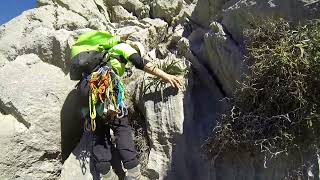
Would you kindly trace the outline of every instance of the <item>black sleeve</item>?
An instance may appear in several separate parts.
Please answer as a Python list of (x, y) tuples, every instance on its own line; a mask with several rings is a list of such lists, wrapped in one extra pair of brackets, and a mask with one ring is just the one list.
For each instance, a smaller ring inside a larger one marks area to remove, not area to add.
[(129, 61), (137, 68), (143, 70), (144, 67), (149, 61), (141, 57), (138, 53), (135, 53), (130, 56), (129, 57)]

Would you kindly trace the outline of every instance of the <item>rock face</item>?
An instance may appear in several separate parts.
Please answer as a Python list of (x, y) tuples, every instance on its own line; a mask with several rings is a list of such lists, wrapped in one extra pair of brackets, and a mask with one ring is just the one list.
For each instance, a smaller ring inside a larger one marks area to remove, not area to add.
[(112, 6), (111, 11), (111, 21), (114, 22), (118, 22), (126, 20), (137, 20), (137, 17), (134, 16), (121, 6)]
[[(319, 18), (319, 11), (320, 5), (318, 0), (311, 1), (307, 0), (287, 0), (289, 1), (275, 0), (270, 1), (268, 0), (216, 0), (212, 1), (204, 0), (198, 0), (197, 4), (190, 19), (202, 29), (210, 29), (200, 35), (198, 33), (196, 39), (193, 35), (191, 38), (194, 42), (193, 52), (198, 56), (203, 56), (199, 59), (204, 59), (204, 63), (208, 64), (210, 72), (214, 72), (220, 81), (221, 87), (229, 96), (235, 84), (234, 78), (239, 77), (239, 69), (241, 69), (241, 64), (240, 60), (243, 52), (243, 30), (249, 26), (249, 22), (252, 17), (263, 18), (273, 16), (277, 16), (282, 17), (290, 21), (297, 23), (308, 19)], [(230, 81), (226, 80), (229, 78), (234, 79)]]
[(232, 94), (232, 90), (236, 87), (234, 87), (234, 81), (240, 77), (241, 73), (240, 69), (241, 65), (241, 60), (243, 55), (240, 48), (239, 48), (237, 43), (232, 40), (226, 33), (223, 28), (222, 25), (216, 22), (212, 22), (210, 25), (211, 30), (204, 35), (204, 41), (202, 53), (206, 54), (207, 58), (215, 61), (207, 61), (207, 67), (212, 70), (222, 84), (223, 84), (222, 89), (227, 94)]
[(168, 24), (162, 20), (160, 19), (155, 19), (145, 18), (139, 21), (135, 20), (129, 21), (124, 21), (116, 25), (115, 33), (120, 34), (130, 34), (128, 38), (131, 40), (141, 42), (146, 48), (146, 50), (150, 50), (156, 47), (157, 45), (165, 40), (168, 30)]
[[(68, 74), (70, 63), (70, 48), (75, 39), (80, 33), (96, 29), (109, 31), (118, 34), (130, 34), (128, 39), (141, 41), (149, 52), (145, 58), (157, 62), (163, 62), (169, 59), (176, 59), (189, 64), (190, 73), (185, 77), (186, 87), (184, 91), (177, 91), (167, 86), (161, 92), (152, 88), (144, 93), (142, 81), (145, 75), (136, 69), (128, 84), (128, 90), (138, 110), (143, 114), (150, 147), (147, 153), (147, 161), (142, 172), (151, 179), (183, 180), (199, 179), (203, 180), (220, 179), (282, 179), (284, 163), (278, 163), (266, 169), (257, 165), (257, 159), (241, 155), (244, 165), (236, 161), (235, 155), (230, 155), (217, 165), (213, 166), (202, 157), (201, 146), (214, 127), (217, 114), (225, 108), (219, 100), (232, 94), (236, 81), (240, 76), (242, 66), (243, 46), (243, 29), (249, 26), (249, 17), (253, 15), (260, 18), (277, 15), (297, 23), (304, 20), (320, 17), (320, 0), (117, 0), (81, 0), (77, 1), (67, 0), (38, 0), (38, 7), (26, 12), (0, 27), (0, 127), (4, 128), (0, 132), (0, 179), (60, 179), (64, 180), (77, 179), (99, 179), (90, 159), (90, 133), (84, 133), (81, 138), (82, 128), (78, 107), (81, 100), (74, 87), (77, 82), (70, 81)], [(117, 172), (123, 176), (123, 171)]]
[(154, 0), (152, 4), (152, 13), (153, 17), (163, 18), (164, 19), (168, 22), (171, 22), (174, 17), (179, 13), (182, 7), (183, 1), (181, 0)]
[[(140, 91), (136, 92), (136, 100), (140, 103), (139, 108), (146, 118), (147, 125), (151, 148), (149, 156), (148, 163), (146, 167), (146, 173), (150, 179), (163, 179), (168, 176), (171, 168), (172, 159), (175, 158), (174, 155), (175, 144), (182, 143), (183, 139), (182, 135), (184, 127), (183, 126), (186, 116), (184, 107), (186, 102), (191, 103), (189, 99), (190, 97), (189, 92), (178, 92), (173, 88), (168, 87), (163, 89), (162, 91), (155, 91), (155, 89), (147, 90), (140, 86)], [(141, 97), (141, 91), (146, 91)], [(158, 121), (154, 121), (154, 119), (158, 119)]]
[(227, 2), (224, 7), (224, 11), (222, 17), (222, 23), (237, 42), (242, 42), (242, 30), (249, 26), (248, 22), (251, 16), (262, 18), (270, 16), (279, 16), (293, 22), (297, 22), (313, 18), (319, 18), (319, 10), (320, 6), (318, 0), (274, 0), (270, 1), (264, 0), (260, 1), (256, 0), (241, 0), (237, 2), (231, 1)]
[(0, 77), (2, 83), (0, 87), (1, 93), (1, 108), (8, 114), (16, 118), (11, 118), (11, 124), (9, 117), (1, 121), (6, 124), (2, 127), (10, 131), (1, 135), (4, 136), (4, 144), (1, 144), (1, 160), (0, 167), (2, 174), (12, 179), (43, 179), (41, 178), (53, 179), (57, 176), (62, 164), (59, 159), (60, 153), (60, 111), (68, 92), (72, 89), (74, 84), (64, 74), (60, 68), (42, 62), (39, 57), (33, 54), (19, 56), (16, 60), (6, 64), (1, 70)]

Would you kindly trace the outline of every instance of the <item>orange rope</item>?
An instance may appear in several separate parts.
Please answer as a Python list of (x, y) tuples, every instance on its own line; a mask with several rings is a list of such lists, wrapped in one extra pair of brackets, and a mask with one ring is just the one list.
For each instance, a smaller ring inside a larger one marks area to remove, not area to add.
[(108, 87), (109, 87), (111, 78), (110, 73), (110, 71), (107, 71), (101, 78), (97, 77), (94, 78), (89, 80), (90, 88), (92, 92), (93, 93), (98, 96), (101, 102), (104, 102), (106, 94), (105, 94)]

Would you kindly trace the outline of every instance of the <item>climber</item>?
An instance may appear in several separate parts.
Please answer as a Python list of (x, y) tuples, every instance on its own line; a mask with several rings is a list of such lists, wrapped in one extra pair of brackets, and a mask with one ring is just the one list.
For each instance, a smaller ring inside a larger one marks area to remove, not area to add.
[[(114, 180), (118, 179), (116, 175), (111, 168), (111, 141), (110, 128), (113, 132), (116, 140), (116, 147), (120, 154), (123, 165), (126, 170), (126, 180), (140, 180), (144, 178), (141, 174), (140, 167), (137, 157), (137, 153), (134, 146), (131, 128), (129, 124), (126, 108), (122, 103), (124, 96), (119, 93), (122, 88), (121, 80), (116, 79), (124, 74), (126, 62), (131, 62), (137, 68), (160, 78), (164, 81), (169, 83), (174, 87), (179, 89), (182, 85), (182, 80), (176, 76), (168, 74), (154, 66), (152, 63), (143, 58), (145, 50), (142, 44), (138, 42), (134, 42), (126, 40), (128, 35), (119, 37), (114, 36), (107, 32), (99, 31), (92, 31), (80, 35), (78, 39), (72, 47), (72, 64), (70, 70), (70, 77), (74, 80), (81, 80), (80, 86), (89, 99), (89, 113), (84, 113), (84, 117), (90, 115), (91, 121), (91, 130), (93, 134), (93, 157), (97, 171), (100, 173), (100, 177), (104, 180)], [(101, 75), (101, 78), (110, 81), (95, 81), (93, 77)], [(106, 112), (110, 112), (110, 109), (117, 113), (110, 116), (104, 116)], [(105, 106), (103, 111), (98, 105), (100, 101)], [(100, 91), (98, 86), (104, 86)], [(118, 94), (119, 96), (113, 95)]]

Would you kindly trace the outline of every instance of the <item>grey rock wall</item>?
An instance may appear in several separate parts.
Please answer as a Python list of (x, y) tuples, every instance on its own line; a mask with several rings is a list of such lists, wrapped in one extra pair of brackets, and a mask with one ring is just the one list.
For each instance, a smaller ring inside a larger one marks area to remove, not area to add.
[[(1, 82), (0, 89), (1, 93), (0, 102), (1, 108), (9, 115), (13, 116), (13, 122), (3, 124), (2, 128), (7, 129), (10, 136), (6, 133), (1, 135), (5, 141), (1, 146), (1, 161), (0, 165), (1, 173), (10, 179), (53, 179), (58, 176), (61, 166), (60, 156), (61, 152), (60, 145), (60, 111), (68, 92), (73, 88), (74, 84), (60, 69), (52, 65), (42, 62), (39, 57), (34, 54), (18, 56), (16, 60), (8, 63), (1, 68), (0, 77)], [(6, 118), (2, 122), (11, 120)], [(16, 131), (15, 128), (21, 126)], [(14, 124), (14, 129), (11, 128)]]
[[(151, 179), (183, 180), (196, 179), (202, 180), (221, 179), (279, 179), (283, 175), (285, 163), (274, 164), (266, 169), (257, 165), (257, 159), (243, 155), (230, 155), (214, 166), (202, 157), (201, 146), (212, 130), (218, 113), (223, 111), (225, 105), (220, 101), (223, 97), (231, 95), (242, 68), (243, 42), (242, 30), (248, 26), (248, 19), (251, 15), (263, 18), (272, 15), (278, 15), (294, 22), (320, 17), (319, 0), (170, 0), (81, 0), (77, 1), (65, 0), (38, 0), (38, 7), (27, 11), (0, 27), (0, 125), (3, 129), (0, 133), (0, 179), (66, 179), (98, 179), (90, 159), (90, 134), (84, 133), (81, 138), (82, 130), (78, 106), (81, 100), (74, 89), (76, 82), (69, 80), (68, 71), (70, 64), (70, 48), (78, 34), (94, 29), (105, 30), (119, 34), (130, 34), (129, 39), (141, 41), (149, 52), (145, 58), (157, 62), (171, 58), (183, 60), (191, 72), (185, 77), (186, 87), (184, 91), (176, 91), (168, 86), (161, 92), (153, 90), (143, 94), (141, 80), (146, 76), (140, 71), (135, 69), (133, 76), (128, 81), (128, 91), (134, 95), (132, 99), (144, 116), (147, 127), (147, 132), (150, 143), (146, 166), (142, 172)], [(242, 164), (236, 160), (240, 157)]]
[(219, 80), (223, 90), (224, 90), (228, 96), (234, 90), (235, 82), (239, 77), (239, 69), (242, 69), (241, 57), (244, 52), (243, 41), (243, 29), (250, 27), (249, 21), (254, 17), (264, 19), (262, 18), (274, 16), (282, 17), (291, 22), (296, 23), (302, 22), (309, 19), (320, 18), (320, 4), (318, 0), (270, 0), (198, 0), (190, 19), (198, 28), (202, 29), (201, 33), (197, 33), (196, 37), (192, 36), (187, 38), (193, 41), (195, 45), (191, 46), (192, 51), (208, 66), (209, 71), (214, 72)]

